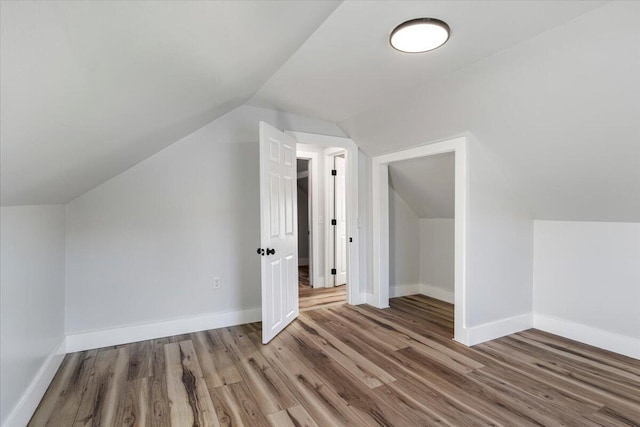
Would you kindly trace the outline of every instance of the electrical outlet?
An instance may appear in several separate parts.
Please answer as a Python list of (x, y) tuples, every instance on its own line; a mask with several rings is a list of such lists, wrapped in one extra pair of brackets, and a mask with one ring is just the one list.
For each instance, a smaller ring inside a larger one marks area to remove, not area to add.
[(220, 277), (214, 277), (213, 280), (213, 288), (216, 289), (220, 289), (221, 285), (221, 281)]

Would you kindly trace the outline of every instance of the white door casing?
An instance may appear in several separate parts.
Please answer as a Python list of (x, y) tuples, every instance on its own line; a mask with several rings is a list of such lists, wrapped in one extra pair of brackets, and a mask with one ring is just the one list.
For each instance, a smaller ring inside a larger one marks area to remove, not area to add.
[(336, 226), (334, 227), (335, 257), (334, 267), (336, 268), (336, 272), (334, 286), (346, 284), (347, 278), (347, 251), (348, 247), (347, 236), (346, 196), (346, 161), (344, 157), (335, 156), (334, 159), (334, 166), (336, 173), (334, 183), (335, 187), (334, 194), (334, 209), (336, 222)]
[[(360, 304), (366, 302), (366, 293), (360, 291), (360, 253), (364, 253), (366, 244), (365, 233), (360, 234), (359, 203), (358, 179), (359, 175), (359, 158), (357, 145), (350, 138), (339, 137), (292, 131), (284, 132), (296, 138), (297, 143), (303, 146), (307, 144), (318, 145), (325, 147), (339, 147), (347, 153), (346, 159), (348, 166), (346, 171), (347, 177), (346, 203), (347, 207), (347, 236), (352, 237), (354, 242), (349, 244), (347, 254), (347, 303), (352, 304)], [(321, 177), (320, 170), (313, 172), (316, 183)], [(314, 231), (318, 225), (318, 221), (314, 221)], [(322, 214), (318, 211), (316, 218)], [(363, 264), (364, 269), (367, 264)]]
[(471, 345), (475, 342), (470, 337), (467, 325), (467, 310), (466, 273), (468, 198), (467, 145), (467, 135), (446, 140), (422, 145), (373, 157), (371, 161), (372, 171), (372, 212), (373, 232), (372, 236), (373, 262), (373, 293), (367, 296), (367, 303), (379, 308), (389, 307), (389, 238), (388, 163), (449, 152), (455, 152), (455, 266), (454, 291), (455, 295), (454, 314), (454, 340), (465, 345)]
[(296, 139), (260, 121), (260, 204), (261, 226), (261, 250), (265, 251), (261, 258), (262, 318), (262, 341), (266, 344), (280, 332), (298, 316), (298, 269), (297, 234)]

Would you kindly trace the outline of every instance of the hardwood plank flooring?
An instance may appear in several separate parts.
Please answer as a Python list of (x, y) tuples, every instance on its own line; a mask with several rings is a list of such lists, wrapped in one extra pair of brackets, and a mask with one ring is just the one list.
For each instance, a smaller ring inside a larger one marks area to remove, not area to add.
[(298, 277), (299, 287), (300, 289), (307, 288), (311, 288), (310, 283), (309, 266), (299, 266), (298, 268), (299, 272)]
[(341, 285), (336, 287), (326, 288), (313, 288), (310, 286), (309, 271), (309, 266), (299, 266), (299, 273), (298, 277), (299, 285), (299, 304), (300, 312), (342, 305), (346, 303), (346, 285)]
[(338, 287), (324, 288), (299, 288), (299, 306), (300, 312), (338, 306), (346, 304), (346, 285), (336, 286)]
[(381, 310), (366, 306), (336, 305), (305, 312), (268, 345), (262, 345), (260, 323), (219, 329), (94, 350), (68, 354), (30, 422), (30, 426), (424, 426), (440, 425), (457, 426), (640, 426), (640, 361), (536, 330), (530, 330), (468, 348), (453, 341), (453, 306), (424, 296), (410, 296), (391, 300), (389, 309)]

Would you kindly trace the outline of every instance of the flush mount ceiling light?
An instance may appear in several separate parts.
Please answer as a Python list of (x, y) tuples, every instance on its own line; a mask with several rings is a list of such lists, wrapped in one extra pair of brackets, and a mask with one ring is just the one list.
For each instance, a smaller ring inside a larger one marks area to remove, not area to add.
[(450, 28), (446, 23), (440, 20), (432, 18), (419, 18), (407, 21), (397, 26), (392, 32), (390, 36), (390, 43), (392, 47), (399, 51), (407, 53), (420, 53), (433, 50), (445, 44), (449, 37), (450, 33)]

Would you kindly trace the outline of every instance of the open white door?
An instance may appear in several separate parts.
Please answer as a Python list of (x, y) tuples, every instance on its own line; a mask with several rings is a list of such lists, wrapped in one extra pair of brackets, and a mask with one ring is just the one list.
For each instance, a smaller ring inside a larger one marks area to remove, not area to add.
[(336, 171), (335, 182), (335, 205), (335, 216), (336, 222), (334, 243), (335, 241), (335, 263), (336, 273), (334, 286), (346, 284), (347, 280), (347, 227), (346, 204), (346, 161), (344, 157), (335, 156), (334, 159), (334, 167)]
[(297, 232), (296, 143), (294, 138), (283, 133), (264, 122), (260, 122), (260, 196), (261, 232), (261, 247), (258, 251), (261, 257), (262, 307), (262, 340), (265, 345), (298, 316), (298, 277)]

